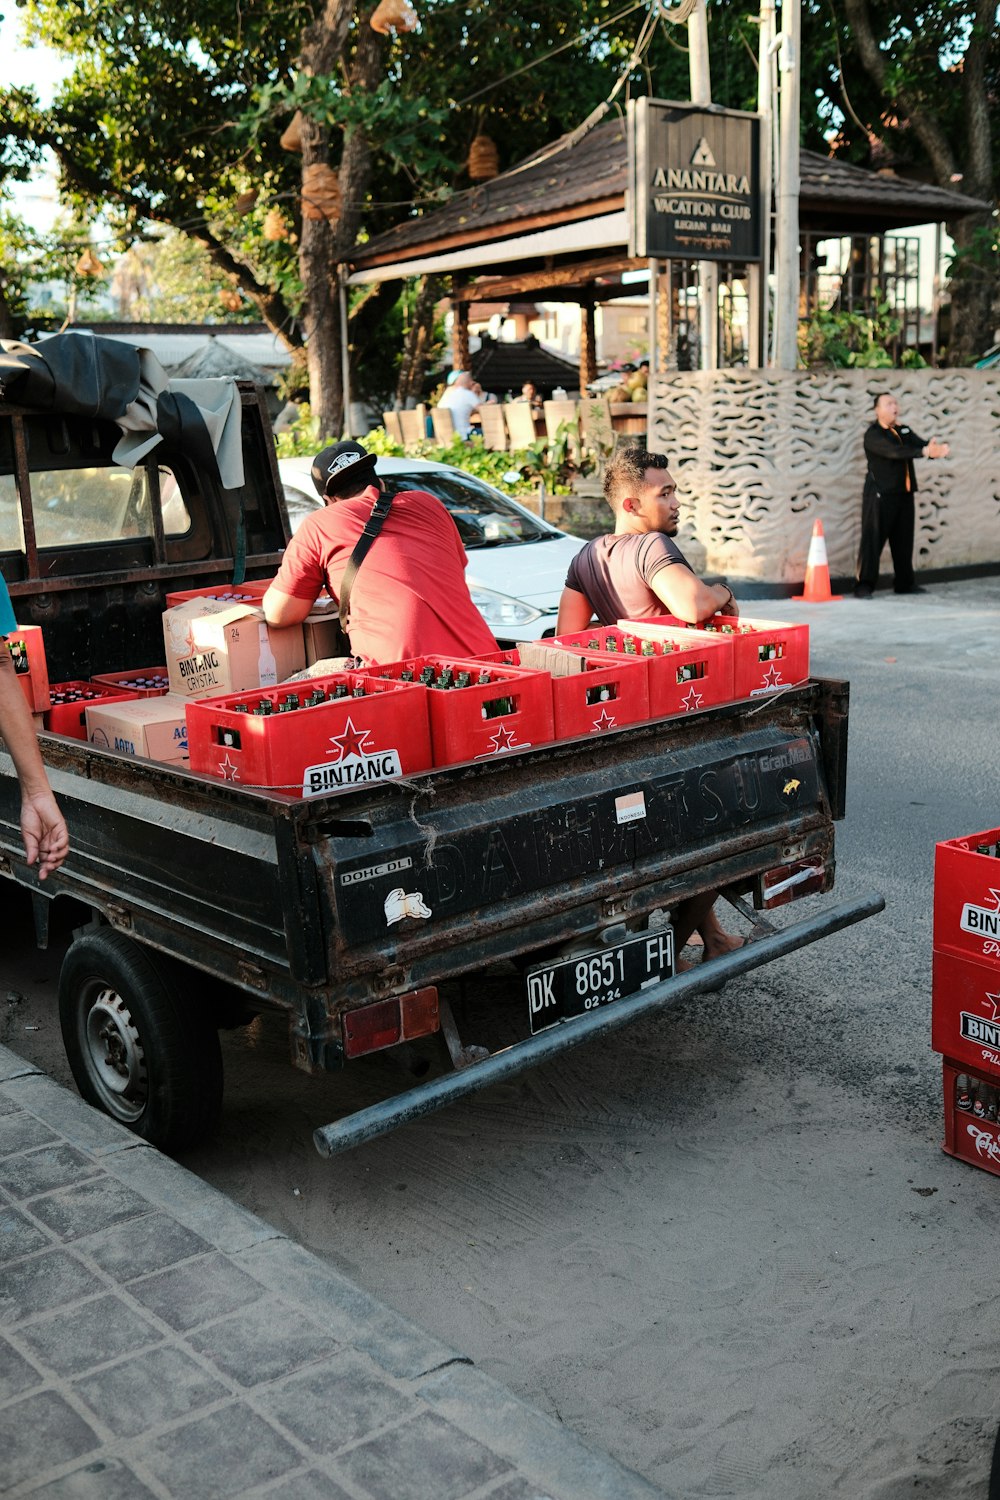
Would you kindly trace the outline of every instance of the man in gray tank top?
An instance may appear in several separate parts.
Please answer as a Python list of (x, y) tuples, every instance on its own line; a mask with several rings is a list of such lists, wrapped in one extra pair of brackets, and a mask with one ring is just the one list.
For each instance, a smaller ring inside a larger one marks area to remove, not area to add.
[[(699, 624), (719, 614), (737, 617), (739, 612), (731, 590), (724, 584), (706, 584), (697, 577), (672, 538), (677, 532), (679, 510), (676, 487), (664, 455), (629, 448), (617, 449), (606, 466), (603, 491), (616, 521), (613, 533), (594, 539), (572, 559), (561, 598), (556, 635), (584, 632), (594, 616), (603, 625), (615, 625), (619, 619), (642, 619), (669, 614), (690, 624)], [(713, 912), (717, 892), (709, 892), (679, 903), (672, 914), (678, 952), (696, 931), (703, 940), (705, 958), (712, 958), (742, 945), (742, 939), (726, 933)]]

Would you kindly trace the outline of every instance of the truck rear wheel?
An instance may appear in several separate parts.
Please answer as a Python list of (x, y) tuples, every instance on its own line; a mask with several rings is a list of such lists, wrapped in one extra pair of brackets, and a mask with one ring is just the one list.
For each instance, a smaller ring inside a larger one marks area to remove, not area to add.
[(223, 1073), (218, 1035), (209, 1011), (187, 1001), (170, 972), (127, 936), (99, 928), (77, 937), (67, 952), (60, 975), (60, 1018), (66, 1055), (81, 1096), (160, 1149), (175, 1151), (194, 1144), (214, 1128), (221, 1108)]

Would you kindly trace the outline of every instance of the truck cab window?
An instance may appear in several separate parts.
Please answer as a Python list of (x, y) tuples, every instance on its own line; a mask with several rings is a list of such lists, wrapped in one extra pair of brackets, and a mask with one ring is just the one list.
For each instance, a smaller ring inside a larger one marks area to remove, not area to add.
[[(153, 528), (148, 474), (144, 467), (129, 469), (114, 466), (34, 471), (31, 476), (32, 503), (38, 548), (107, 542), (151, 536)], [(165, 535), (182, 535), (190, 528), (190, 519), (175, 477), (168, 469), (159, 469), (159, 481)]]

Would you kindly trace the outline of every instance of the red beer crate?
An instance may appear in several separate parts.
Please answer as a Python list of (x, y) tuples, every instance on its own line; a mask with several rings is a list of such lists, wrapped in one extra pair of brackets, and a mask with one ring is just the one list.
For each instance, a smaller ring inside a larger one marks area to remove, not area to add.
[[(492, 757), (550, 742), (554, 739), (550, 674), (470, 659), (429, 656), (371, 668), (376, 680), (389, 679), (399, 681), (401, 672), (412, 672), (416, 679), (423, 669), (433, 667), (437, 679), (446, 668), (455, 679), (461, 672), (468, 672), (472, 679), (468, 687), (428, 688), (427, 697), (434, 765), (439, 767)], [(478, 677), (485, 672), (489, 674), (488, 683), (478, 683)]]
[(58, 700), (68, 694), (79, 694), (70, 701), (53, 701), (43, 717), (44, 728), (49, 732), (85, 741), (87, 737), (85, 715), (87, 707), (98, 701), (104, 702), (128, 700), (139, 695), (86, 681), (70, 681), (51, 686), (50, 692), (52, 700)]
[[(340, 673), (186, 704), (190, 769), (219, 778), (302, 797), (326, 796), (362, 784), (389, 780), (431, 768), (432, 760), (425, 688), (378, 680), (362, 673)], [(330, 698), (339, 684), (352, 696), (357, 687), (364, 688), (364, 697)], [(266, 716), (254, 712), (264, 700), (273, 706)], [(280, 708), (292, 696), (300, 705), (289, 712)], [(324, 701), (303, 706), (320, 691), (326, 695)]]
[(993, 829), (964, 837), (938, 842), (935, 853), (933, 949), (965, 956), (994, 967), (996, 982), (1000, 986), (1000, 857), (978, 852), (977, 846), (996, 848), (1000, 839), (1000, 829)]
[(943, 1083), (945, 1136), (942, 1146), (945, 1153), (1000, 1176), (1000, 1123), (997, 1119), (1000, 1103), (1000, 1081), (984, 1077), (954, 1059), (947, 1057), (943, 1061)]
[[(649, 717), (656, 719), (689, 712), (733, 700), (733, 638), (706, 633), (693, 639), (690, 632), (680, 628), (671, 631), (658, 621), (656, 636), (643, 637), (619, 627), (599, 627), (595, 630), (553, 638), (552, 644), (590, 653), (590, 641), (598, 639), (606, 661), (608, 651), (624, 660), (645, 662), (648, 682)], [(629, 642), (636, 643), (636, 654), (625, 651)], [(643, 653), (643, 645), (650, 647), (650, 654)]]
[[(645, 721), (650, 719), (648, 676), (643, 659), (631, 657), (616, 657), (580, 651), (575, 653), (584, 659), (585, 670), (569, 675), (551, 675), (554, 736), (556, 740), (575, 738)], [(521, 661), (520, 652), (513, 650), (482, 658), (519, 666)], [(546, 641), (541, 644), (560, 646), (562, 641)]]
[(18, 625), (15, 630), (7, 634), (7, 647), (13, 660), (17, 677), (29, 707), (32, 713), (42, 713), (50, 707), (49, 679), (42, 631), (40, 627)]
[(166, 665), (150, 668), (136, 669), (120, 672), (95, 674), (91, 679), (91, 683), (118, 689), (132, 697), (162, 696), (169, 691), (169, 681)]
[(259, 603), (273, 579), (248, 581), (238, 584), (217, 584), (194, 589), (167, 593), (165, 601), (165, 608), (171, 608), (195, 598), (214, 598), (231, 603), (248, 602)]
[(979, 960), (956, 956), (935, 948), (932, 957), (932, 1048), (940, 1054), (954, 1058), (984, 1073), (995, 1074), (1000, 1083), (1000, 968)]
[(662, 638), (664, 632), (683, 629), (687, 635), (708, 633), (730, 639), (733, 647), (733, 698), (740, 699), (760, 695), (794, 685), (807, 679), (809, 674), (809, 626), (805, 625), (716, 615), (702, 626), (693, 628), (669, 616), (639, 621), (618, 621), (620, 627), (641, 637)]

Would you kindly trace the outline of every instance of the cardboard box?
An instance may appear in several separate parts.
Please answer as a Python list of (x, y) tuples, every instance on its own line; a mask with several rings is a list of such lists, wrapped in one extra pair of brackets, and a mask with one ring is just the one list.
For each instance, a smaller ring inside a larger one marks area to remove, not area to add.
[(86, 708), (87, 739), (96, 747), (109, 750), (128, 757), (138, 757), (173, 764), (186, 764), (188, 760), (188, 741), (185, 714), (187, 704), (181, 697), (169, 694), (164, 696), (91, 705)]
[(303, 623), (302, 627), (306, 666), (311, 666), (317, 663), (334, 659), (346, 651), (346, 640), (340, 627), (338, 610), (330, 602), (330, 608), (323, 608), (319, 602)]
[(305, 665), (303, 635), (300, 627), (274, 628), (267, 626), (261, 609), (248, 603), (228, 604), (222, 601), (197, 598), (166, 611), (163, 618), (167, 665), (171, 692), (189, 700), (275, 686)]
[(7, 634), (7, 647), (13, 660), (17, 677), (32, 714), (42, 713), (50, 707), (49, 679), (42, 631), (39, 626), (17, 626), (15, 631)]

